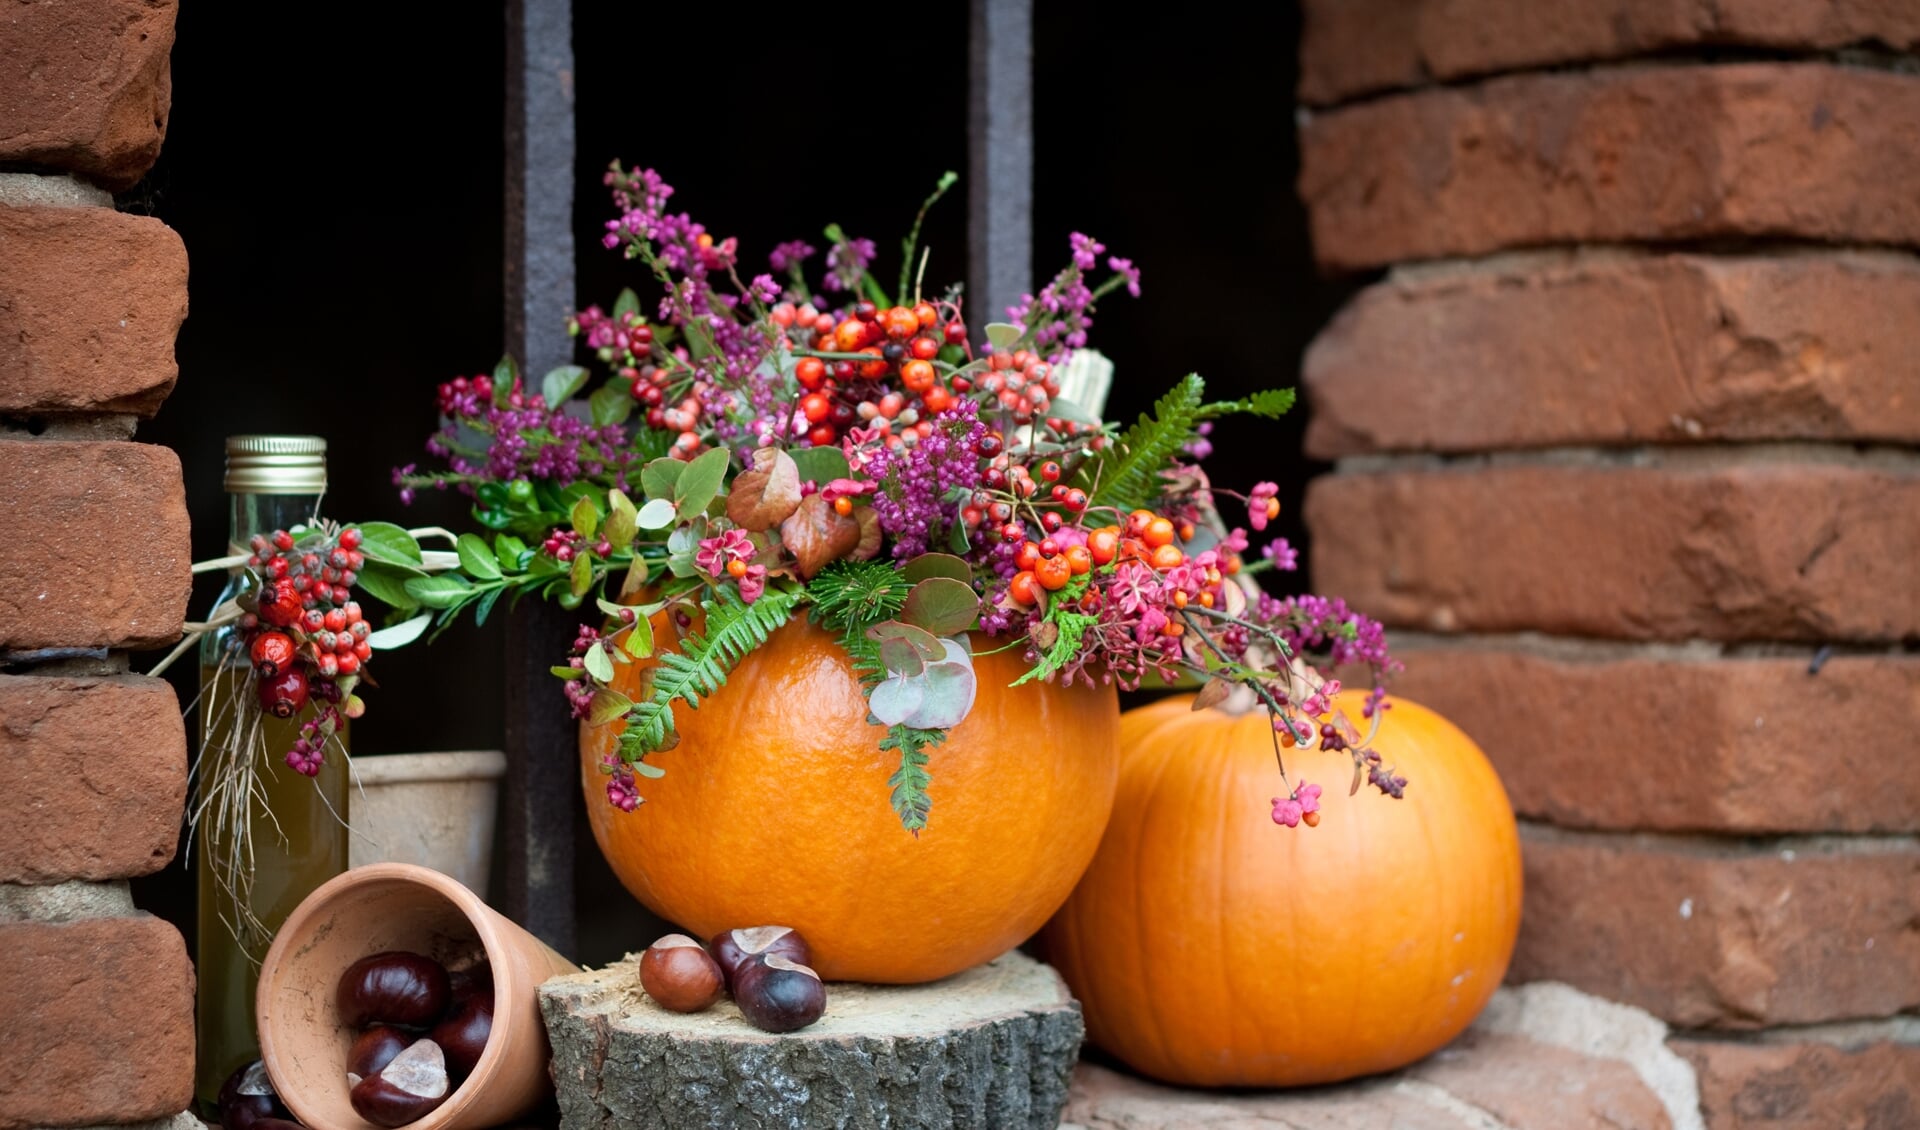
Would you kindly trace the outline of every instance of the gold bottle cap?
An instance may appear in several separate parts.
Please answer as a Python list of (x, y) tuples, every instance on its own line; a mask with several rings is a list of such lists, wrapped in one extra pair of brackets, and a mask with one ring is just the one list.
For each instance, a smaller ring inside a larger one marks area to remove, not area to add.
[(227, 437), (226, 446), (226, 468), (224, 486), (227, 493), (277, 495), (321, 495), (327, 487), (326, 455), (327, 443), (321, 436), (243, 435)]

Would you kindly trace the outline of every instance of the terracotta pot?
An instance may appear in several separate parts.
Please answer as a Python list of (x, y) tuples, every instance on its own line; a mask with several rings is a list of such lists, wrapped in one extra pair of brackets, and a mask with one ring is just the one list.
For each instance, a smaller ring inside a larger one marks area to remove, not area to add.
[(425, 866), (454, 877), (471, 890), (484, 895), (488, 888), (499, 780), (506, 769), (505, 754), (492, 750), (363, 756), (352, 760), (353, 783), (348, 792), (349, 868), (384, 862), (403, 862)]
[(410, 1130), (466, 1130), (497, 1125), (528, 1113), (550, 1090), (549, 1049), (536, 998), (536, 987), (552, 976), (580, 971), (449, 876), (420, 866), (385, 862), (348, 871), (318, 888), (294, 910), (278, 933), (262, 966), (255, 1011), (261, 1052), (276, 1092), (299, 1121), (313, 1130), (376, 1130), (351, 1109), (345, 1062), (355, 1033), (338, 1019), (334, 1001), (339, 974), (360, 958), (388, 950), (419, 951), (455, 969), (490, 962), (496, 998), (492, 1036), (472, 1075), (432, 1114), (410, 1125)]

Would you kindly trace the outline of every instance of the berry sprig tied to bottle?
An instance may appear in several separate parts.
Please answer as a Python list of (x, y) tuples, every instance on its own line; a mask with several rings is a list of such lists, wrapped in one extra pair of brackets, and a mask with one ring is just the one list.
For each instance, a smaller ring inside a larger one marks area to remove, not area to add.
[[(1360, 783), (1397, 797), (1407, 785), (1371, 746), (1395, 663), (1380, 625), (1333, 598), (1266, 594), (1252, 576), (1297, 565), (1284, 537), (1252, 547), (1278, 513), (1277, 484), (1262, 481), (1243, 494), (1214, 485), (1202, 469), (1216, 421), (1234, 415), (1274, 420), (1293, 405), (1291, 389), (1211, 401), (1198, 374), (1183, 377), (1133, 424), (1101, 418), (1113, 367), (1085, 345), (1101, 300), (1122, 290), (1140, 295), (1140, 270), (1083, 233), (1071, 236), (1069, 264), (975, 337), (960, 288), (925, 291), (919, 221), (954, 181), (945, 177), (912, 224), (891, 289), (875, 273), (876, 245), (828, 225), (823, 272), (807, 271), (820, 249), (801, 240), (778, 245), (755, 275), (735, 242), (666, 207), (673, 190), (655, 172), (615, 166), (605, 176), (617, 210), (602, 243), (642, 262), (662, 288), (656, 307), (628, 289), (611, 308), (579, 310), (569, 326), (606, 373), (566, 364), (531, 382), (507, 359), (489, 375), (456, 378), (439, 387), (440, 428), (426, 445), (443, 469), (397, 468), (403, 501), (425, 488), (464, 490), (493, 540), (461, 535), (461, 576), (408, 581), (406, 594), (443, 617), (530, 591), (603, 612), (553, 668), (576, 714), (591, 724), (624, 722), (617, 751), (603, 760), (609, 802), (627, 812), (641, 804), (640, 781), (665, 772), (648, 758), (677, 742), (673, 709), (711, 699), (739, 660), (801, 614), (839, 638), (899, 768), (887, 782), (891, 805), (909, 831), (927, 824), (934, 751), (975, 704), (974, 640), (1024, 657), (1026, 681), (1190, 684), (1203, 704), (1267, 711), (1284, 795), (1274, 799), (1273, 821), (1291, 827), (1317, 824), (1320, 788), (1286, 772), (1287, 750), (1342, 754)], [(1367, 668), (1375, 686), (1359, 711), (1367, 732), (1333, 707), (1341, 668)], [(1244, 526), (1223, 517), (1223, 499), (1245, 507)], [(647, 660), (644, 679), (622, 669)]]

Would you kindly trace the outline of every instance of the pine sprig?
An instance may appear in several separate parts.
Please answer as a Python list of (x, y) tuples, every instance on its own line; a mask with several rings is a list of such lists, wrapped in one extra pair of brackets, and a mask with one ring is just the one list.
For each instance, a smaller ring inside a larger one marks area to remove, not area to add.
[(828, 630), (844, 635), (857, 624), (860, 634), (873, 624), (890, 618), (900, 611), (912, 586), (892, 563), (875, 560), (858, 562), (841, 560), (827, 565), (807, 586), (807, 596), (813, 606), (812, 619)]
[[(890, 564), (878, 561), (858, 562), (841, 561), (828, 566), (808, 586), (807, 595), (814, 605), (812, 615), (816, 623), (840, 634), (840, 641), (864, 690), (869, 693), (887, 676), (878, 643), (867, 636), (867, 629), (899, 612), (912, 585)], [(898, 751), (902, 760), (898, 769), (889, 779), (890, 803), (905, 829), (915, 834), (926, 826), (931, 805), (927, 791), (931, 782), (926, 751), (946, 738), (946, 730), (914, 728), (895, 723), (878, 745), (881, 749)]]
[(734, 588), (715, 589), (714, 598), (701, 602), (705, 615), (704, 632), (691, 633), (682, 641), (680, 652), (662, 652), (652, 677), (651, 694), (627, 715), (628, 725), (621, 738), (621, 756), (629, 763), (638, 762), (645, 754), (663, 746), (673, 729), (672, 706), (681, 700), (697, 710), (701, 699), (717, 693), (734, 667), (789, 619), (800, 595), (769, 587), (752, 605), (742, 600)]
[(1144, 415), (1081, 469), (1079, 481), (1090, 490), (1092, 506), (1118, 508), (1122, 513), (1152, 505), (1161, 495), (1161, 476), (1196, 434), (1196, 426), (1201, 420), (1205, 383), (1198, 374), (1189, 374), (1157, 401), (1150, 415)]

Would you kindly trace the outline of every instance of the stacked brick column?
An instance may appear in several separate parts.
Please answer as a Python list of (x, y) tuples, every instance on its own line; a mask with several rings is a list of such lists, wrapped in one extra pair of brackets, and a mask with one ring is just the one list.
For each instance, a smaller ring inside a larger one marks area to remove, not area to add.
[(1388, 270), (1323, 331), (1306, 358), (1311, 451), (1339, 465), (1309, 491), (1316, 587), (1388, 620), (1410, 665), (1401, 690), (1456, 719), (1494, 758), (1522, 818), (1528, 894), (1514, 980), (1554, 979), (1649, 1010), (1682, 1030), (1672, 1043), (1696, 1068), (1709, 1127), (1920, 1125), (1920, 656), (1920, 192), (1920, 80), (1905, 53), (1920, 45), (1920, 6), (1795, 0), (1308, 0), (1303, 53), (1302, 185), (1319, 260), (1331, 271)]
[(166, 866), (173, 856), (186, 790), (186, 742), (179, 704), (167, 683), (129, 673), (128, 651), (164, 646), (180, 636), (190, 588), (188, 523), (179, 461), (166, 449), (130, 442), (138, 419), (154, 414), (176, 379), (173, 343), (186, 311), (186, 257), (180, 239), (157, 220), (118, 213), (108, 192), (134, 184), (156, 157), (164, 130), (175, 6), (171, 0), (45, 0), (0, 10), (0, 307), (0, 830), (0, 1118), (0, 1128), (165, 1123), (192, 1100), (194, 974), (180, 934), (168, 923), (133, 910), (126, 880)]

